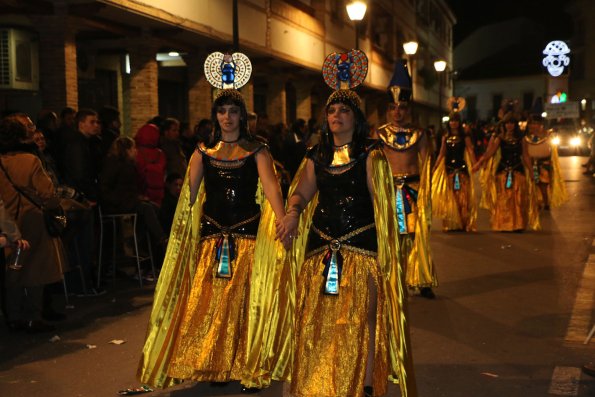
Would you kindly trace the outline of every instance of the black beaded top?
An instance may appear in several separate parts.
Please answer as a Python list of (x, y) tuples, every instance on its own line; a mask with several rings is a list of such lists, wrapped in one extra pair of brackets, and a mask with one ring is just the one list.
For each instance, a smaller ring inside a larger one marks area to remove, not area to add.
[[(204, 171), (205, 194), (206, 198), (203, 207), (203, 213), (225, 227), (229, 227), (253, 217), (260, 212), (260, 208), (256, 201), (256, 194), (258, 183), (258, 172), (255, 157), (256, 153), (267, 146), (259, 141), (251, 142), (243, 141), (230, 143), (220, 142), (214, 148), (198, 147), (202, 155)], [(239, 234), (256, 235), (259, 219), (256, 220), (231, 231)], [(203, 237), (221, 232), (215, 225), (203, 218), (201, 226), (201, 233)]]
[(497, 171), (499, 172), (508, 169), (512, 169), (515, 171), (523, 172), (524, 170), (522, 162), (522, 138), (513, 138), (505, 139), (502, 135), (501, 138), (500, 146), (501, 152), (501, 160), (498, 167)]
[(464, 137), (457, 135), (452, 134), (446, 137), (446, 147), (445, 162), (446, 166), (449, 171), (460, 170), (466, 170), (467, 166), (465, 160), (465, 151), (466, 147)]
[[(338, 165), (332, 164), (328, 166), (316, 162), (316, 146), (310, 149), (306, 155), (315, 165), (316, 181), (318, 189), (318, 203), (313, 216), (312, 224), (319, 230), (332, 238), (339, 238), (357, 229), (374, 223), (374, 209), (367, 183), (366, 160), (369, 152), (374, 146), (370, 145), (358, 158), (350, 158), (350, 162), (343, 162)], [(374, 227), (341, 243), (369, 251), (377, 252), (376, 231)], [(306, 252), (310, 252), (320, 247), (328, 245), (328, 241), (324, 240), (316, 233), (310, 231)]]

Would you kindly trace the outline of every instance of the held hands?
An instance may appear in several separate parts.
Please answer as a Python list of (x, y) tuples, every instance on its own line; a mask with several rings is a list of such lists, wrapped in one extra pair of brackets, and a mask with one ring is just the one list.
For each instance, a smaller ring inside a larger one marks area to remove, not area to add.
[(297, 236), (297, 229), (299, 221), (299, 213), (295, 210), (289, 210), (286, 214), (282, 219), (276, 221), (276, 230), (277, 238), (281, 241), (285, 248), (287, 250), (291, 248), (293, 241)]

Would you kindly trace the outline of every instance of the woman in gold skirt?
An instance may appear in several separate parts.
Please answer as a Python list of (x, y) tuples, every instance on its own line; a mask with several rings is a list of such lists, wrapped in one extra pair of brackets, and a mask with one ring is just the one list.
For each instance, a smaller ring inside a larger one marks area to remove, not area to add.
[(511, 231), (520, 232), (528, 228), (535, 229), (539, 228), (534, 207), (534, 187), (531, 179), (528, 175), (531, 165), (526, 143), (518, 126), (518, 122), (510, 112), (502, 119), (499, 133), (493, 136), (484, 155), (474, 166), (474, 171), (483, 165), (488, 163), (484, 185), (486, 198), (485, 203), (491, 213), (491, 228), (496, 231)]
[(472, 166), (475, 162), (474, 150), (470, 135), (465, 134), (461, 125), (460, 112), (452, 112), (450, 116), (446, 134), (442, 137), (442, 143), (432, 178), (432, 210), (434, 215), (443, 219), (443, 231), (476, 231), (477, 209), (473, 179), (471, 173)]
[[(249, 132), (246, 105), (240, 92), (223, 85), (212, 106), (213, 131), (209, 142), (200, 144), (191, 157), (186, 179), (187, 192), (178, 205), (164, 267), (167, 272), (157, 287), (154, 306), (140, 370), (141, 381), (158, 386), (166, 386), (181, 380), (219, 382), (239, 380), (243, 383), (242, 393), (250, 393), (266, 386), (275, 376), (257, 362), (264, 354), (255, 347), (253, 330), (261, 328), (264, 321), (271, 325), (270, 302), (257, 301), (268, 297), (258, 293), (257, 287), (264, 277), (272, 277), (273, 271), (256, 268), (255, 262), (263, 262), (263, 249), (259, 258), (254, 257), (260, 239), (275, 251), (274, 226), (266, 225), (270, 219), (282, 219), (285, 214), (281, 191), (274, 172), (272, 158), (266, 145), (253, 137)], [(237, 53), (220, 59), (225, 74), (225, 65), (244, 61)], [(194, 222), (200, 222), (199, 232), (194, 235), (192, 230)], [(257, 201), (260, 186), (266, 200)], [(265, 209), (267, 200), (272, 210), (267, 216)], [(267, 232), (260, 229), (273, 230), (273, 236)]]
[[(380, 261), (379, 252), (386, 256), (385, 238), (389, 216), (378, 207), (392, 207), (388, 198), (392, 189), (389, 167), (374, 141), (368, 140), (368, 127), (360, 107), (360, 98), (348, 89), (339, 89), (329, 97), (326, 106), (326, 119), (320, 143), (309, 149), (297, 175), (287, 205), (288, 211), (283, 223), (287, 232), (281, 238), (299, 236), (292, 246), (297, 278), (293, 367), (291, 375), (291, 395), (298, 397), (315, 397), (379, 396), (386, 393), (388, 379), (401, 380), (402, 388), (414, 395), (415, 382), (411, 366), (405, 377), (405, 359), (410, 363), (407, 327), (398, 320), (406, 318), (403, 299), (404, 279), (396, 262), (398, 251), (390, 258)], [(356, 59), (362, 52), (354, 54), (331, 54), (330, 59)], [(396, 238), (396, 229), (391, 222), (392, 236)], [(399, 359), (397, 351), (406, 351)], [(396, 348), (400, 342), (403, 350)]]

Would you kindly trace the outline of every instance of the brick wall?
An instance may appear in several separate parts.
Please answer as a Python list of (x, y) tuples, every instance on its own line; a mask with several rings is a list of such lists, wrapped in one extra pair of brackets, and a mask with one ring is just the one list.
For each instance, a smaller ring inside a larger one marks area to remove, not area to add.
[(150, 38), (143, 36), (137, 43), (129, 46), (131, 73), (129, 79), (128, 93), (130, 114), (130, 130), (133, 136), (138, 129), (159, 112), (158, 101), (158, 64), (155, 58), (156, 52), (155, 47), (151, 45)]

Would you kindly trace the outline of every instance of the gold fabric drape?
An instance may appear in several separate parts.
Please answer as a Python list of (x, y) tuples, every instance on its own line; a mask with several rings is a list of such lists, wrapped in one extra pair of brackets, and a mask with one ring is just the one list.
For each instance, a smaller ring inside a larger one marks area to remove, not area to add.
[(568, 195), (564, 181), (561, 172), (559, 161), (558, 150), (556, 145), (552, 145), (551, 161), (552, 169), (551, 181), (548, 187), (548, 190), (550, 205), (553, 208), (557, 208), (564, 204), (568, 199)]
[[(284, 380), (289, 372), (291, 327), (291, 291), (285, 296), (286, 289), (291, 287), (291, 273), (283, 270), (283, 250), (279, 242), (274, 242), (274, 214), (260, 187), (256, 199), (261, 205), (261, 218), (254, 251), (255, 258), (250, 275), (250, 296), (248, 308), (246, 351), (246, 362), (242, 371), (241, 380), (246, 387), (265, 387), (274, 379)], [(156, 387), (167, 387), (180, 382), (167, 374), (176, 340), (185, 311), (198, 261), (201, 214), (205, 196), (203, 183), (201, 183), (197, 200), (193, 207), (189, 205), (190, 192), (187, 172), (176, 211), (161, 273), (156, 287), (154, 300), (137, 376), (141, 382)]]
[[(401, 260), (400, 247), (398, 241), (398, 228), (396, 214), (396, 200), (391, 169), (382, 149), (375, 149), (370, 154), (372, 162), (372, 177), (374, 192), (374, 208), (378, 247), (378, 260), (385, 282), (385, 291), (387, 304), (388, 322), (388, 340), (390, 367), (391, 373), (388, 379), (393, 382), (399, 382), (402, 397), (417, 397), (417, 388), (413, 363), (413, 357), (410, 338), (406, 280), (404, 265)], [(429, 160), (425, 166), (429, 175)]]
[(429, 241), (432, 211), (431, 204), (431, 157), (426, 155), (426, 159), (420, 159), (420, 169), (421, 169), (417, 203), (418, 211), (412, 249), (408, 257), (408, 261), (406, 265), (406, 278), (408, 286), (421, 288), (424, 287), (437, 286), (438, 284)]
[(204, 196), (204, 184), (201, 184), (196, 202), (190, 207), (189, 173), (187, 172), (176, 209), (169, 240), (164, 261), (155, 291), (153, 305), (148, 326), (146, 338), (138, 368), (137, 377), (142, 383), (157, 387), (168, 387), (180, 382), (180, 380), (169, 377), (167, 373), (176, 340), (185, 309), (185, 304), (189, 297), (192, 280), (196, 269), (197, 261), (195, 260), (200, 236), (200, 221)]
[[(464, 172), (459, 175), (461, 185), (460, 190), (455, 192), (453, 188), (452, 176), (447, 172), (445, 159), (442, 159), (432, 176), (432, 187), (431, 191), (432, 203), (432, 214), (437, 217), (442, 218), (445, 230), (455, 230), (476, 231), (477, 213), (477, 203), (475, 197), (475, 183), (472, 175)], [(470, 173), (472, 168), (471, 156), (465, 150), (465, 158), (467, 169)]]

